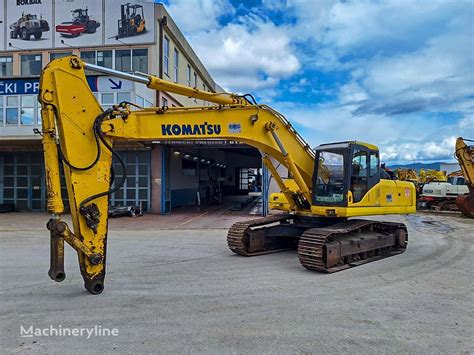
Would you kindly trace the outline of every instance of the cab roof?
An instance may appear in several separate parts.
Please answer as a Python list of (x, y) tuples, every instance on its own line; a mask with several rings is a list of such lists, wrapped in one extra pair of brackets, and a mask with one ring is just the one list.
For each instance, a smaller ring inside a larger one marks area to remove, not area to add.
[(372, 144), (359, 141), (344, 141), (342, 142), (328, 143), (322, 144), (316, 147), (315, 150), (334, 149), (341, 149), (348, 148), (354, 145), (364, 146), (365, 147), (371, 150), (373, 150), (378, 151), (378, 147)]

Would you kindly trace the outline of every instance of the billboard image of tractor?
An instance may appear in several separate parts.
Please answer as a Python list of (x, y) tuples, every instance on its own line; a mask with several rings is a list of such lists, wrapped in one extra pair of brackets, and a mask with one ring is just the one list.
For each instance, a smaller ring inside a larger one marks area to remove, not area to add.
[(37, 15), (33, 14), (25, 14), (24, 12), (19, 20), (10, 25), (10, 38), (15, 39), (19, 38), (23, 40), (30, 40), (31, 36), (38, 40), (42, 37), (43, 32), (50, 31), (49, 23), (40, 16), (40, 19), (37, 18)]
[(145, 33), (146, 31), (143, 7), (142, 5), (126, 3), (121, 5), (121, 18), (118, 22), (118, 37), (120, 38), (132, 36)]
[(56, 32), (60, 33), (62, 36), (69, 37), (76, 37), (83, 33), (91, 34), (96, 32), (97, 28), (100, 27), (100, 23), (94, 20), (90, 19), (88, 12), (88, 8), (84, 9), (76, 9), (71, 11), (72, 13), (73, 21), (69, 22), (63, 22), (56, 26)]

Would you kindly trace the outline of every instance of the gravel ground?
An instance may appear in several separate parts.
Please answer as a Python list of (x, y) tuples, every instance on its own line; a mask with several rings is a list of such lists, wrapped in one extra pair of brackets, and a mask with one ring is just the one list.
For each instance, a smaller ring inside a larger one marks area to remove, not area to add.
[[(149, 216), (142, 230), (138, 221), (128, 230), (112, 222), (108, 245), (108, 271), (104, 292), (96, 297), (85, 292), (74, 252), (68, 246), (66, 256), (66, 280), (58, 285), (48, 278), (49, 258), (49, 236), (43, 225), (46, 219), (27, 214), (0, 214), (0, 296), (0, 341), (2, 352), (61, 353), (109, 353), (288, 353), (303, 352), (326, 353), (470, 353), (474, 351), (474, 337), (472, 256), (474, 220), (434, 215), (389, 216), (388, 220), (402, 221), (408, 225), (410, 242), (404, 254), (330, 275), (309, 272), (300, 266), (295, 251), (249, 258), (235, 256), (226, 248), (226, 228), (193, 228), (193, 223), (185, 223), (182, 228), (164, 229), (149, 228), (154, 219)], [(76, 328), (117, 329), (119, 336), (46, 336), (20, 337), (21, 326), (25, 328)]]

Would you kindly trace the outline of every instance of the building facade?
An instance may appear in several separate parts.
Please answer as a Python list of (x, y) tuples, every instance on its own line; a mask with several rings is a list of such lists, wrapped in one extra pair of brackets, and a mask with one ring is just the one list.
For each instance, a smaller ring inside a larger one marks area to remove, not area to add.
[[(17, 210), (43, 211), (46, 207), (46, 192), (41, 141), (41, 123), (40, 106), (37, 99), (40, 71), (53, 59), (75, 54), (86, 62), (126, 72), (150, 73), (164, 79), (210, 92), (221, 91), (195, 53), (162, 4), (137, 0), (130, 4), (125, 1), (103, 0), (76, 0), (4, 1), (0, 8), (0, 127), (0, 204), (14, 204)], [(242, 195), (253, 189), (262, 190), (262, 178), (264, 174), (258, 152), (236, 142), (178, 142), (155, 142), (123, 143), (116, 146), (127, 163), (127, 178), (124, 188), (111, 197), (111, 205), (142, 205), (145, 211), (168, 214), (174, 208), (198, 203), (211, 199), (216, 185), (227, 194)], [(90, 88), (104, 109), (123, 101), (133, 102), (143, 107), (162, 106), (206, 106), (210, 103), (169, 93), (149, 90), (144, 85), (94, 73), (86, 73)], [(32, 28), (37, 32), (27, 31)]]

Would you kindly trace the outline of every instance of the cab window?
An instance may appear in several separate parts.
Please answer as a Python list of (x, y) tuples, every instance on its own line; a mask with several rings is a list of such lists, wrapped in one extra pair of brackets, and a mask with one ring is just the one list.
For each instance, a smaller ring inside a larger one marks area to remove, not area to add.
[(322, 151), (318, 155), (318, 166), (315, 193), (315, 201), (322, 203), (341, 203), (344, 199), (344, 156), (342, 153)]
[(352, 169), (351, 178), (351, 189), (353, 197), (354, 202), (358, 202), (362, 200), (363, 197), (368, 190), (368, 152), (361, 150), (355, 150), (353, 155), (352, 164), (351, 171)]
[(378, 153), (374, 152), (373, 151), (370, 155), (370, 177), (373, 177), (378, 175), (379, 171), (379, 158)]
[(458, 178), (456, 185), (465, 185), (466, 183), (465, 184), (465, 179), (463, 177), (459, 177), (461, 178)]

